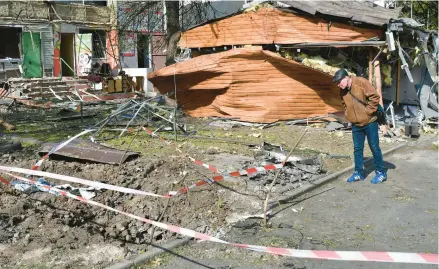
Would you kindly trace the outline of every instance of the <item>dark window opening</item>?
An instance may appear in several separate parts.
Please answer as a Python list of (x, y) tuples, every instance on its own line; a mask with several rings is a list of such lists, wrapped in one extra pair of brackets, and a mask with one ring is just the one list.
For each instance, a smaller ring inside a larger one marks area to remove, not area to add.
[(82, 34), (92, 33), (92, 58), (96, 59), (97, 58), (101, 58), (105, 59), (106, 57), (106, 38), (105, 31), (103, 30), (98, 30), (80, 29), (79, 33)]
[(5, 27), (0, 27), (0, 37), (2, 38), (2, 42), (0, 42), (0, 58), (13, 58), (17, 59), (20, 58), (20, 51), (19, 46), (20, 40), (21, 28)]
[(150, 68), (150, 60), (149, 43), (148, 36), (139, 34), (137, 37), (138, 37), (137, 44), (138, 68)]
[(58, 0), (54, 0), (55, 3), (66, 4), (80, 4), (96, 6), (107, 6), (107, 1), (105, 0), (92, 1), (84, 0), (76, 0), (70, 1)]

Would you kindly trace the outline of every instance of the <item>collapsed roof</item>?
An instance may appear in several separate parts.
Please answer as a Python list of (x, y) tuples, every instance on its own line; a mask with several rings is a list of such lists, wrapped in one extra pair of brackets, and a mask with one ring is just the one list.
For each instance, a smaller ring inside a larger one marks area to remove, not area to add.
[[(198, 56), (161, 69), (149, 74), (148, 78), (160, 92), (178, 100), (178, 104), (189, 116), (200, 117), (212, 116), (236, 118), (243, 121), (268, 123), (277, 121), (319, 116), (342, 110), (339, 90), (332, 82), (330, 75), (304, 65), (298, 62), (284, 58), (276, 53), (263, 49), (260, 45), (309, 43), (328, 42), (333, 44), (337, 42), (353, 44), (355, 42), (363, 44), (370, 40), (382, 39), (390, 19), (398, 17), (400, 9), (390, 10), (377, 6), (369, 7), (368, 3), (356, 1), (345, 2), (325, 1), (280, 1), (261, 4), (261, 0), (245, 7), (242, 11), (220, 19), (212, 20), (181, 33), (180, 48), (212, 48), (213, 52), (222, 50), (226, 51)], [(231, 46), (240, 45), (245, 47), (228, 50)], [(177, 99), (173, 94), (177, 88)]]
[(357, 0), (347, 1), (312, 1), (309, 0), (305, 1), (277, 1), (283, 4), (288, 5), (290, 9), (301, 11), (311, 15), (323, 15), (336, 17), (354, 22), (355, 23), (364, 23), (377, 26), (382, 26), (388, 24), (390, 19), (394, 19), (398, 18), (401, 11), (401, 7), (393, 9), (384, 8), (373, 3), (373, 1), (361, 1)]
[(336, 1), (325, 0), (315, 1), (311, 0), (299, 1), (278, 1), (257, 0), (244, 5), (240, 11), (233, 14), (218, 18), (212, 19), (187, 29), (186, 31), (191, 29), (225, 19), (245, 12), (250, 9), (262, 4), (269, 4), (277, 8), (308, 15), (325, 17), (326, 16), (341, 20), (346, 23), (359, 24), (363, 23), (380, 27), (388, 24), (389, 20), (398, 18), (402, 8), (388, 9), (377, 5), (370, 1), (364, 0)]
[[(263, 50), (261, 46), (257, 47), (242, 48), (201, 56), (173, 65), (161, 69), (149, 74), (148, 78), (162, 94), (173, 93), (176, 86), (178, 103), (188, 115), (196, 117), (204, 117), (211, 116), (237, 118), (243, 121), (268, 123), (283, 120), (325, 115), (342, 109), (338, 88), (332, 82), (331, 76), (291, 60), (286, 59), (273, 52)], [(172, 94), (170, 98), (176, 98)], [(174, 86), (174, 75), (176, 84)]]

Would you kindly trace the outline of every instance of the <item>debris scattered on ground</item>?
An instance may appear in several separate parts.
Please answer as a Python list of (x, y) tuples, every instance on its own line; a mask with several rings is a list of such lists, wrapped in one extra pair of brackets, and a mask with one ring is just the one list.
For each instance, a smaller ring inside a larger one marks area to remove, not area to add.
[(248, 136), (250, 136), (258, 138), (263, 134), (260, 133), (253, 133)]
[(11, 124), (0, 119), (0, 125), (4, 127), (5, 129), (9, 131), (11, 130), (15, 130), (15, 126), (14, 126)]
[(219, 154), (220, 152), (218, 148), (216, 147), (209, 147), (206, 151), (206, 153), (211, 155), (215, 154)]
[[(265, 216), (264, 215), (263, 213), (259, 214), (255, 214), (251, 215), (247, 214), (243, 214), (234, 212), (225, 218), (227, 225), (232, 225), (238, 222), (248, 219), (252, 218), (253, 219), (261, 219)], [(271, 211), (270, 211), (266, 213), (271, 215)]]
[(0, 137), (0, 153), (7, 153), (19, 150), (23, 149), (22, 148), (22, 144), (21, 142), (13, 141), (2, 139)]
[(336, 122), (330, 122), (326, 127), (327, 130), (329, 131), (333, 131), (345, 128), (343, 124)]
[[(70, 143), (50, 156), (55, 157), (67, 157), (71, 159), (75, 159), (102, 163), (115, 164), (119, 164), (135, 158), (139, 156), (139, 153), (129, 151), (125, 151), (112, 148), (78, 138), (74, 140)], [(58, 143), (46, 143), (38, 153), (42, 156), (46, 154), (52, 150)]]

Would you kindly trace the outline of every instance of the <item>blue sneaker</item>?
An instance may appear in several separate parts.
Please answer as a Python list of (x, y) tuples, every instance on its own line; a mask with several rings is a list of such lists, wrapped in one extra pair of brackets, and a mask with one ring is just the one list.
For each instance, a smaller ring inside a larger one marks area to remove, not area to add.
[(363, 174), (362, 176), (362, 172), (356, 171), (355, 171), (352, 176), (350, 176), (347, 180), (348, 183), (350, 183), (358, 181), (363, 181), (364, 179)]
[(378, 184), (383, 182), (387, 180), (387, 176), (386, 172), (384, 172), (376, 171), (376, 175), (375, 176), (371, 181), (372, 184)]

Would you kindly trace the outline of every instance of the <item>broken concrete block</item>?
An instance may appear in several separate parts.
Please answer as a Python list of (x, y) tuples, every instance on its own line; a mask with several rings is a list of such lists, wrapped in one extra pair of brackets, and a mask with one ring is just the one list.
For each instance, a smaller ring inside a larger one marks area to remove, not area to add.
[(206, 153), (212, 155), (221, 153), (220, 152), (220, 150), (216, 147), (209, 147), (206, 152)]

